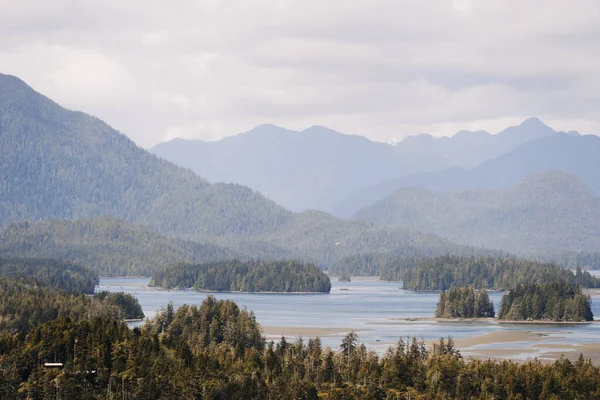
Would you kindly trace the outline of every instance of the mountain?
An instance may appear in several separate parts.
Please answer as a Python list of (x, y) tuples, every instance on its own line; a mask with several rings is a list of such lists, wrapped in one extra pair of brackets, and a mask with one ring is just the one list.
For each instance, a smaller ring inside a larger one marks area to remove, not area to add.
[(186, 262), (194, 263), (211, 262), (238, 257), (237, 253), (215, 246), (164, 237), (148, 229), (111, 218), (98, 217), (71, 221), (63, 220), (51, 220), (36, 222), (22, 222), (10, 224), (0, 231), (0, 255), (5, 258), (12, 257), (51, 259), (72, 262), (89, 267), (101, 275), (118, 276), (132, 275), (137, 276), (148, 276), (155, 270), (167, 264)]
[(383, 226), (397, 226), (429, 232), (462, 244), (490, 248), (527, 255), (554, 254), (565, 251), (597, 251), (600, 247), (600, 198), (577, 177), (561, 171), (551, 171), (538, 174), (512, 187), (493, 190), (476, 190), (448, 193), (438, 193), (419, 188), (403, 188), (370, 206), (360, 209), (355, 218)]
[(374, 142), (360, 136), (342, 134), (324, 127), (314, 126), (300, 132), (289, 130), (272, 125), (261, 125), (252, 130), (214, 142), (177, 139), (155, 146), (150, 151), (158, 156), (184, 167), (189, 168), (210, 181), (217, 181), (237, 183), (249, 186), (289, 209), (296, 211), (315, 209), (327, 211), (335, 204), (356, 191), (403, 175), (445, 168), (449, 165), (421, 154), (418, 158), (398, 153), (396, 148), (387, 144)]
[[(174, 165), (139, 148), (126, 137), (98, 119), (79, 112), (68, 111), (35, 91), (15, 77), (0, 74), (0, 227), (4, 227), (5, 252), (78, 260), (92, 264), (107, 274), (120, 273), (119, 262), (145, 273), (141, 264), (156, 256), (146, 267), (183, 257), (200, 258), (235, 254), (243, 258), (281, 258), (314, 261), (322, 265), (375, 246), (382, 251), (425, 254), (470, 251), (436, 237), (402, 229), (375, 227), (371, 224), (340, 220), (324, 213), (294, 214), (246, 187), (237, 184), (209, 183), (189, 170)], [(210, 244), (204, 247), (186, 242), (173, 242), (153, 234), (150, 230), (164, 236)], [(67, 222), (54, 221), (9, 225), (21, 221), (50, 220), (86, 220)], [(305, 134), (320, 137), (322, 128), (314, 128)], [(311, 160), (303, 158), (301, 167), (311, 166)], [(87, 220), (103, 216), (112, 218)], [(353, 138), (358, 143), (367, 139)], [(129, 224), (144, 226), (147, 230)]]
[(356, 193), (338, 204), (335, 208), (334, 214), (341, 217), (349, 217), (363, 207), (368, 206), (403, 187), (416, 187), (439, 192), (461, 191), (475, 189), (493, 189), (511, 186), (540, 172), (555, 170), (567, 172), (578, 177), (597, 194), (600, 194), (600, 137), (593, 135), (566, 134), (562, 133), (523, 144), (512, 151), (492, 160), (486, 162), (475, 168), (467, 170), (457, 167), (437, 172), (412, 175), (387, 182)]
[(80, 112), (69, 111), (36, 92), (19, 79), (8, 75), (0, 75), (0, 204), (0, 226), (19, 220), (64, 219), (86, 218), (105, 215), (151, 227), (160, 233), (204, 240), (225, 236), (245, 237), (273, 231), (292, 217), (292, 213), (248, 188), (237, 185), (210, 184), (193, 173), (154, 156), (138, 147), (124, 135), (116, 131), (100, 120)]
[(454, 136), (436, 138), (427, 134), (422, 134), (410, 136), (397, 143), (396, 148), (398, 153), (403, 157), (410, 155), (415, 156), (427, 156), (434, 159), (443, 160), (450, 165), (465, 168), (473, 168), (488, 160), (493, 159), (512, 150), (525, 143), (539, 139), (559, 134), (537, 118), (532, 117), (523, 121), (520, 125), (509, 127), (496, 134), (491, 134), (485, 131), (459, 131)]

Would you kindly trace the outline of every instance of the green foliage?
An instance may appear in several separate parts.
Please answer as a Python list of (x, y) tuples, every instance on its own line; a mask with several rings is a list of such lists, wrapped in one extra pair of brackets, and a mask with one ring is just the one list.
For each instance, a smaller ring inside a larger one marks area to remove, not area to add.
[(32, 278), (12, 278), (0, 277), (0, 330), (27, 332), (35, 326), (60, 318), (67, 317), (76, 320), (91, 318), (95, 316), (109, 316), (116, 319), (133, 318), (143, 318), (144, 314), (138, 301), (130, 295), (119, 293), (111, 293), (103, 292), (90, 297), (81, 293), (65, 292), (52, 287), (42, 285)]
[(0, 276), (12, 278), (26, 278), (35, 282), (40, 285), (75, 293), (93, 293), (95, 285), (99, 283), (99, 279), (97, 273), (89, 269), (73, 264), (54, 260), (34, 259), (0, 259)]
[[(552, 363), (529, 360), (525, 362), (464, 360), (451, 339), (441, 339), (430, 347), (416, 339), (401, 340), (381, 357), (366, 348), (354, 333), (348, 334), (341, 343), (339, 352), (324, 348), (319, 338), (289, 342), (284, 338), (277, 342), (266, 343), (252, 313), (227, 300), (218, 301), (210, 295), (200, 306), (183, 306), (176, 310), (170, 305), (141, 327), (130, 330), (111, 314), (93, 315), (83, 319), (61, 316), (30, 328), (21, 334), (0, 329), (0, 394), (7, 399), (49, 398), (80, 399), (109, 399), (124, 398), (157, 399), (192, 398), (213, 399), (418, 399), (553, 398), (597, 398), (600, 394), (600, 369), (582, 357), (574, 363), (562, 358)], [(43, 368), (46, 362), (62, 362), (63, 368)]]
[(487, 291), (483, 289), (477, 291), (472, 286), (468, 287), (454, 287), (447, 291), (441, 291), (439, 301), (435, 313), (435, 317), (440, 318), (483, 318), (494, 317), (495, 313), (493, 304), (490, 300)]
[(523, 282), (540, 283), (562, 280), (567, 282), (580, 284), (584, 287), (599, 287), (599, 280), (588, 273), (580, 271), (574, 275), (572, 271), (562, 269), (554, 264), (541, 263), (529, 261), (504, 258), (486, 258), (446, 256), (437, 258), (424, 259), (412, 268), (407, 270), (403, 276), (404, 288), (410, 290), (445, 290), (458, 286), (473, 286), (480, 289), (506, 290)]
[(99, 217), (91, 219), (67, 220), (51, 220), (39, 222), (23, 222), (11, 224), (0, 232), (0, 253), (9, 256), (48, 258), (72, 262), (87, 266), (103, 276), (149, 276), (152, 272), (165, 264), (179, 262), (208, 262), (232, 258), (234, 253), (220, 247), (164, 237), (148, 229), (111, 218)]
[(578, 285), (560, 281), (537, 284), (520, 284), (503, 297), (498, 315), (499, 319), (510, 320), (540, 320), (563, 321), (593, 321), (590, 296), (582, 293)]
[(119, 308), (121, 315), (124, 319), (144, 319), (144, 313), (137, 299), (133, 295), (121, 292), (115, 292), (101, 291), (103, 292), (96, 293), (93, 298), (108, 306), (113, 306)]
[(187, 264), (168, 265), (154, 273), (150, 285), (166, 288), (193, 288), (199, 290), (222, 291), (266, 292), (329, 292), (331, 286), (329, 278), (321, 269), (311, 264), (307, 264), (291, 261), (247, 261), (231, 260), (214, 263), (197, 265)]

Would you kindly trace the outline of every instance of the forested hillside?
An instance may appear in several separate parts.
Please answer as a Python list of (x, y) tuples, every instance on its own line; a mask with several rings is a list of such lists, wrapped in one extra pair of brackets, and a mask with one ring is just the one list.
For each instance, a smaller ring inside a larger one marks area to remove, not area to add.
[(422, 189), (410, 188), (402, 189), (375, 204), (360, 211), (355, 218), (387, 226), (400, 226), (432, 233), (460, 243), (498, 249), (528, 255), (542, 255), (548, 257), (564, 251), (596, 251), (600, 246), (600, 198), (579, 179), (563, 172), (553, 171), (539, 174), (513, 187), (495, 190), (479, 190), (451, 193), (435, 193)]
[(107, 215), (148, 226), (164, 234), (187, 236), (201, 240), (218, 236), (249, 236), (272, 231), (290, 218), (292, 214), (249, 189), (241, 186), (220, 184), (211, 185), (191, 172), (159, 159), (136, 146), (133, 142), (98, 119), (82, 113), (69, 111), (34, 91), (18, 78), (0, 74), (0, 163), (4, 166), (0, 170), (0, 225), (21, 220), (36, 220), (54, 218), (72, 219)]
[(37, 222), (23, 222), (10, 224), (0, 231), (0, 253), (8, 257), (48, 258), (59, 260), (69, 261), (90, 267), (101, 276), (149, 276), (154, 270), (168, 263), (187, 262), (196, 263), (222, 260), (236, 257), (235, 252), (212, 245), (200, 244), (195, 242), (166, 238), (148, 229), (108, 217), (74, 220), (52, 220)]
[(219, 291), (266, 292), (329, 292), (331, 287), (329, 277), (319, 268), (312, 264), (304, 264), (292, 261), (251, 261), (243, 262), (236, 260), (215, 263), (195, 265), (185, 264), (168, 265), (153, 273), (150, 286), (159, 286), (165, 288), (193, 288), (198, 290)]

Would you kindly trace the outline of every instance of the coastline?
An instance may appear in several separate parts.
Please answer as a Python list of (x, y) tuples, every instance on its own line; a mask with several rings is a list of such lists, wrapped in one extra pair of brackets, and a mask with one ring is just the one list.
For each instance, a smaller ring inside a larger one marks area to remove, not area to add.
[(432, 321), (436, 322), (449, 323), (480, 322), (492, 323), (502, 325), (518, 325), (522, 324), (535, 325), (579, 325), (592, 324), (600, 322), (600, 320), (584, 321), (563, 321), (541, 320), (501, 320), (497, 318), (448, 318), (426, 317), (417, 317), (413, 318), (392, 318), (393, 321), (414, 322)]

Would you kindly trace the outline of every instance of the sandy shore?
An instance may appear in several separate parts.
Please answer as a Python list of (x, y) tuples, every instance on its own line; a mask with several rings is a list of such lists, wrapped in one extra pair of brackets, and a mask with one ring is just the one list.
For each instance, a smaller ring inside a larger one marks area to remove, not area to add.
[[(547, 336), (547, 334), (541, 333), (535, 333), (530, 331), (510, 330), (500, 331), (489, 332), (478, 336), (467, 338), (459, 338), (453, 339), (457, 348), (468, 348), (474, 346), (481, 346), (499, 343), (504, 343), (528, 341), (537, 341), (544, 340)], [(519, 349), (520, 352), (523, 349)]]
[(312, 337), (333, 335), (337, 335), (341, 334), (344, 335), (352, 331), (352, 328), (332, 328), (310, 327), (293, 327), (287, 326), (283, 327), (271, 326), (263, 326), (262, 328), (264, 336), (270, 337), (279, 336), (292, 337), (296, 337), (300, 336), (307, 337)]

